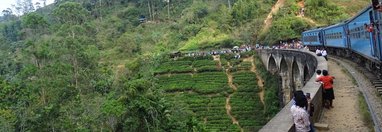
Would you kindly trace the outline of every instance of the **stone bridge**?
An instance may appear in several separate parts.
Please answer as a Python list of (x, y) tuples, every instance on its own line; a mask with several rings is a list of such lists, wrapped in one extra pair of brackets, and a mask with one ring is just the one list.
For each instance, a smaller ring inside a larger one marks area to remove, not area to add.
[(317, 122), (322, 110), (322, 94), (321, 85), (315, 82), (315, 73), (316, 69), (327, 69), (327, 64), (326, 60), (322, 57), (318, 57), (312, 52), (307, 51), (303, 50), (259, 50), (258, 52), (260, 56), (262, 61), (267, 68), (267, 70), (274, 74), (279, 74), (281, 83), (280, 94), (282, 105), (284, 106), (282, 110), (261, 129), (260, 132), (281, 132), (294, 131), (293, 122), (292, 117), (290, 111), (291, 103), (290, 101), (295, 90), (302, 90), (306, 93), (310, 93), (312, 98), (312, 102), (315, 107), (314, 115), (311, 119), (311, 122)]

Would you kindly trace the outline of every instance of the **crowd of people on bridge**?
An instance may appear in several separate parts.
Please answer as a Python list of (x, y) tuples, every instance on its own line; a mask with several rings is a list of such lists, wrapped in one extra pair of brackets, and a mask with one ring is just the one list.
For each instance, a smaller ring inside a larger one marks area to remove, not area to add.
[(255, 49), (254, 46), (250, 45), (244, 45), (240, 46), (235, 46), (231, 49), (226, 48), (224, 49), (213, 50), (207, 51), (202, 51), (192, 52), (184, 53), (183, 55), (187, 57), (207, 56), (215, 55), (228, 54), (234, 54), (236, 59), (240, 59), (240, 53), (248, 52), (253, 50)]

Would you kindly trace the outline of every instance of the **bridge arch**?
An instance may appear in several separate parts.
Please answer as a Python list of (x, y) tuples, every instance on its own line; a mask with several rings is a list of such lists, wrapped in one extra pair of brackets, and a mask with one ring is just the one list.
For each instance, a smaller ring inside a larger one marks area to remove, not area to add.
[(301, 79), (299, 67), (295, 59), (292, 60), (294, 60), (292, 66), (292, 76), (291, 80), (292, 88), (293, 88), (292, 92), (296, 90), (300, 90), (302, 88)]
[(309, 80), (311, 76), (309, 72), (309, 69), (307, 65), (304, 65), (303, 78), (303, 85), (305, 85)]
[(274, 58), (272, 54), (269, 58), (268, 63), (268, 70), (273, 74), (275, 74), (278, 70), (275, 58)]
[(280, 90), (283, 100), (282, 102), (283, 106), (289, 102), (291, 97), (291, 90), (289, 78), (289, 72), (287, 63), (285, 57), (283, 57), (285, 56), (281, 57), (280, 66), (280, 72), (279, 72), (281, 79), (281, 85), (282, 87), (281, 92)]

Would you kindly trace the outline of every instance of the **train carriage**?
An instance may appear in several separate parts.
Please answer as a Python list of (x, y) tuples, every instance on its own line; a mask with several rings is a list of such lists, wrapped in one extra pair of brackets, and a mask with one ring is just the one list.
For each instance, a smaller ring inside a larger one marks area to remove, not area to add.
[(323, 43), (326, 48), (327, 46), (327, 51), (332, 54), (335, 53), (338, 55), (347, 55), (348, 53), (348, 52), (347, 48), (349, 47), (346, 41), (347, 41), (346, 37), (345, 28), (345, 23), (341, 23), (334, 25), (324, 28), (322, 32), (323, 32), (323, 38), (324, 36)]
[(315, 50), (317, 48), (322, 47), (323, 43), (322, 30), (322, 28), (318, 28), (318, 29), (311, 30), (303, 32), (302, 35), (302, 41), (304, 45), (309, 47), (311, 50)]
[(378, 4), (380, 2), (374, 2), (373, 5), (370, 5), (361, 11), (360, 13), (346, 21), (337, 24), (322, 28), (309, 30), (302, 33), (302, 41), (304, 46), (309, 46), (310, 50), (314, 50), (317, 48), (324, 48), (324, 47), (328, 49), (329, 55), (334, 54), (350, 58), (354, 61), (364, 66), (372, 71), (378, 71), (377, 74), (382, 79), (382, 51), (382, 31), (380, 31), (382, 26), (382, 8), (375, 8), (377, 7), (374, 3)]
[(347, 22), (348, 29), (347, 29), (349, 33), (348, 36), (350, 47), (350, 49), (354, 52), (356, 52), (361, 55), (370, 59), (376, 59), (374, 56), (376, 55), (375, 48), (376, 43), (376, 39), (372, 32), (368, 32), (367, 30), (370, 25), (371, 22), (374, 21), (372, 15), (373, 10), (372, 9), (370, 5), (369, 7), (365, 9), (359, 14), (354, 17)]

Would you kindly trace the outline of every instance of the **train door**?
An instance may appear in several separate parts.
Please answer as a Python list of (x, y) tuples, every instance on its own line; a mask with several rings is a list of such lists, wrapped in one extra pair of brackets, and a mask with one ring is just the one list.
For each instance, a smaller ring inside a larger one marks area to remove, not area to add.
[[(378, 37), (376, 29), (377, 30), (376, 28), (375, 30), (374, 30), (370, 33), (371, 35), (371, 45), (372, 43), (371, 48), (372, 56), (380, 58), (379, 57), (379, 55), (375, 53), (379, 53), (378, 51), (379, 47), (378, 49), (377, 46), (378, 39), (377, 39)], [(377, 26), (374, 22), (375, 22), (374, 19), (374, 13), (371, 9), (371, 11), (369, 11), (369, 15), (370, 25), (368, 26), (374, 26), (373, 28)]]
[(348, 23), (347, 22), (344, 26), (344, 31), (346, 39), (345, 41), (347, 41), (345, 43), (347, 48), (345, 49), (347, 49), (346, 52), (346, 57), (350, 57), (351, 56), (351, 52), (350, 48), (351, 50), (351, 45), (350, 32)]
[(376, 45), (376, 57), (380, 59), (378, 60), (382, 60), (382, 42), (381, 38), (382, 40), (381, 33), (382, 33), (381, 30), (382, 25), (381, 18), (382, 20), (381, 16), (381, 12), (379, 11), (374, 10), (374, 19), (373, 19), (375, 23), (375, 27), (377, 32), (375, 33), (376, 35), (376, 40), (377, 38)]
[(327, 45), (324, 43), (323, 35), (323, 33), (324, 35), (323, 30), (320, 30), (318, 34), (319, 40), (320, 45), (324, 47)]

